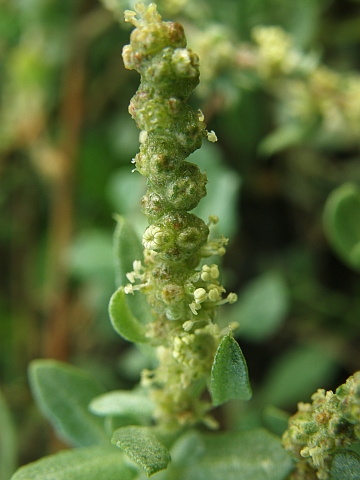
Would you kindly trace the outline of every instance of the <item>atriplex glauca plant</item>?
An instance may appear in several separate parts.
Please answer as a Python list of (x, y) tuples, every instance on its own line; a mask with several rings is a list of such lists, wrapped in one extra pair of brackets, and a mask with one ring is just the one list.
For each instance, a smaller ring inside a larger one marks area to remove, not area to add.
[[(282, 438), (262, 428), (239, 431), (214, 433), (220, 426), (210, 410), (232, 399), (248, 402), (252, 395), (246, 363), (241, 350), (232, 333), (238, 327), (235, 323), (220, 329), (217, 322), (217, 309), (225, 303), (234, 303), (238, 297), (233, 293), (226, 294), (221, 282), (217, 257), (225, 254), (226, 237), (212, 238), (211, 228), (219, 219), (212, 215), (206, 223), (191, 212), (206, 194), (207, 177), (195, 164), (186, 161), (190, 154), (200, 148), (204, 139), (216, 141), (216, 134), (207, 130), (202, 112), (192, 110), (186, 101), (199, 82), (199, 60), (196, 54), (187, 48), (183, 27), (179, 23), (163, 22), (154, 4), (137, 4), (134, 11), (125, 11), (125, 19), (134, 25), (130, 44), (123, 49), (125, 67), (141, 73), (141, 85), (130, 103), (129, 111), (140, 131), (140, 150), (133, 161), (135, 170), (146, 177), (148, 189), (141, 201), (141, 207), (149, 222), (140, 245), (130, 222), (119, 216), (115, 237), (119, 288), (111, 298), (109, 310), (113, 327), (125, 340), (155, 349), (157, 362), (155, 368), (142, 371), (140, 386), (131, 391), (120, 390), (106, 393), (84, 371), (52, 361), (34, 361), (30, 368), (30, 381), (38, 404), (63, 437), (78, 448), (51, 456), (19, 469), (11, 479), (94, 480), (139, 479), (156, 474), (159, 479), (213, 480), (226, 479), (261, 480), (310, 479), (360, 479), (360, 456), (349, 447), (360, 441), (360, 372), (356, 373), (333, 393), (320, 390), (312, 396), (313, 404), (300, 403), (298, 413), (291, 417)], [(274, 415), (273, 419), (282, 429), (283, 419)]]

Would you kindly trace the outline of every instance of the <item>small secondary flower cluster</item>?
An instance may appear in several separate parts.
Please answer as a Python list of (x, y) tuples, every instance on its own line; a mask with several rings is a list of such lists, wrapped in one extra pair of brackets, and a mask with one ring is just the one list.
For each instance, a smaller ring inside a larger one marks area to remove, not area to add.
[(338, 387), (335, 393), (321, 389), (312, 395), (312, 404), (306, 403), (298, 403), (298, 412), (289, 420), (289, 427), (283, 436), (283, 444), (298, 460), (295, 478), (307, 480), (309, 471), (316, 472), (316, 476), (321, 480), (327, 480), (331, 455), (338, 448), (343, 448), (360, 441), (360, 371), (349, 377), (346, 383)]
[(212, 424), (206, 413), (210, 406), (200, 398), (209, 375), (221, 333), (213, 322), (217, 307), (227, 302), (236, 302), (236, 294), (224, 296), (225, 290), (219, 280), (220, 273), (217, 264), (202, 265), (203, 259), (224, 254), (227, 241), (224, 237), (209, 240), (210, 228), (219, 221), (214, 215), (207, 224), (191, 212), (206, 194), (207, 177), (195, 164), (185, 161), (187, 157), (200, 147), (204, 138), (212, 142), (217, 140), (215, 133), (207, 131), (202, 111), (194, 112), (187, 103), (187, 99), (199, 81), (199, 60), (196, 54), (186, 47), (186, 40), (182, 26), (173, 22), (163, 22), (154, 4), (147, 6), (137, 4), (134, 11), (125, 11), (125, 20), (137, 27), (132, 31), (130, 45), (124, 46), (123, 55), (125, 68), (137, 70), (141, 75), (140, 87), (130, 102), (129, 111), (140, 130), (140, 151), (133, 160), (135, 170), (147, 177), (148, 190), (141, 201), (142, 210), (148, 218), (149, 225), (143, 235), (144, 261), (134, 260), (132, 271), (127, 274), (129, 284), (124, 287), (125, 294), (133, 294), (137, 291), (144, 293), (155, 315), (155, 320), (147, 326), (147, 336), (158, 348), (159, 366), (153, 371), (143, 371), (142, 384), (151, 387), (156, 406), (155, 417), (162, 423), (182, 425), (201, 421)]
[(355, 73), (339, 73), (319, 63), (319, 55), (311, 53), (306, 54), (296, 47), (293, 38), (280, 27), (259, 26), (254, 28), (252, 34), (257, 47), (252, 51), (253, 57), (251, 68), (255, 68), (265, 83), (282, 102), (282, 114), (285, 119), (307, 125), (311, 124), (316, 125), (321, 119), (321, 128), (327, 133), (349, 141), (357, 143), (360, 118), (360, 76)]

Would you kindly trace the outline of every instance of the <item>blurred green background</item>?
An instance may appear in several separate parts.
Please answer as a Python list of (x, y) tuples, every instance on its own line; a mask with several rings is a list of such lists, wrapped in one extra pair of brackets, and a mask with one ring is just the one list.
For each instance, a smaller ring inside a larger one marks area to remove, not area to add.
[[(355, 0), (162, 0), (157, 3), (164, 19), (179, 20), (185, 27), (189, 44), (200, 56), (202, 84), (189, 101), (195, 109), (202, 108), (209, 130), (214, 129), (220, 141), (206, 145), (191, 158), (209, 174), (208, 195), (197, 208), (199, 216), (220, 215), (219, 232), (231, 238), (223, 266), (226, 289), (239, 292), (239, 303), (221, 311), (220, 323), (239, 322), (237, 337), (246, 357), (255, 394), (250, 406), (232, 401), (221, 413), (223, 425), (241, 429), (267, 422), (267, 404), (293, 412), (298, 401), (307, 401), (317, 388), (333, 389), (360, 367), (360, 268), (338, 258), (325, 238), (322, 217), (328, 195), (345, 182), (360, 185), (360, 2)], [(122, 20), (123, 10), (132, 7), (132, 2), (113, 0), (0, 0), (0, 470), (0, 480), (7, 480), (17, 466), (65, 447), (55, 436), (34, 405), (27, 383), (27, 364), (34, 358), (56, 358), (88, 369), (110, 389), (132, 387), (141, 369), (152, 361), (146, 352), (135, 350), (112, 331), (107, 314), (107, 303), (116, 285), (113, 270), (112, 238), (115, 212), (131, 218), (140, 236), (145, 224), (138, 202), (145, 189), (145, 179), (132, 172), (131, 160), (138, 150), (138, 132), (126, 109), (139, 84), (138, 74), (123, 69), (121, 49), (128, 42), (131, 27)], [(292, 37), (296, 69), (264, 75), (256, 66), (261, 60), (253, 27), (279, 25)], [(308, 78), (313, 64), (327, 66), (318, 84)], [(360, 225), (360, 211), (352, 209), (354, 224)]]

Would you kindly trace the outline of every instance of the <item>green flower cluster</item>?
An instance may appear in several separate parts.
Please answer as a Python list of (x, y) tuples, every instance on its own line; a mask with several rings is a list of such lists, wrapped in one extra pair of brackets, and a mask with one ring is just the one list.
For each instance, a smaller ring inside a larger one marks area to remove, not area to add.
[(346, 144), (353, 143), (357, 144), (360, 115), (359, 101), (360, 97), (360, 78), (357, 73), (349, 72), (340, 73), (320, 64), (318, 55), (311, 53), (306, 54), (295, 46), (294, 38), (279, 27), (258, 26), (253, 29), (252, 34), (256, 47), (252, 52), (252, 62), (245, 62), (244, 68), (255, 68), (264, 83), (282, 102), (282, 114), (286, 121), (297, 122), (304, 125), (319, 125), (327, 135), (335, 136)]
[(331, 455), (339, 448), (344, 448), (360, 441), (360, 371), (349, 377), (346, 383), (338, 387), (335, 393), (321, 389), (312, 395), (312, 404), (306, 403), (298, 403), (298, 411), (289, 421), (289, 427), (283, 436), (283, 446), (298, 459), (297, 468), (293, 478), (306, 480), (312, 478), (311, 473), (321, 480), (327, 480)]
[(226, 238), (209, 239), (210, 226), (219, 220), (215, 217), (209, 218), (208, 224), (190, 212), (206, 194), (207, 177), (195, 164), (186, 161), (187, 157), (200, 147), (204, 138), (216, 142), (216, 134), (207, 131), (202, 111), (194, 112), (187, 103), (187, 99), (199, 81), (199, 60), (196, 54), (186, 48), (186, 40), (182, 26), (173, 22), (163, 22), (154, 4), (148, 6), (137, 4), (134, 11), (125, 11), (125, 19), (136, 27), (132, 32), (130, 45), (124, 47), (123, 56), (126, 68), (137, 70), (141, 75), (141, 83), (129, 106), (129, 111), (140, 130), (140, 150), (133, 161), (136, 171), (147, 177), (148, 190), (141, 202), (143, 212), (148, 218), (149, 225), (143, 234), (144, 262), (136, 260), (127, 276), (130, 283), (125, 287), (125, 293), (132, 294), (137, 290), (145, 293), (157, 319), (148, 326), (147, 335), (158, 348), (159, 367), (155, 371), (143, 373), (143, 384), (151, 387), (158, 406), (156, 416), (163, 423), (191, 424), (200, 420), (210, 423), (205, 414), (209, 406), (199, 399), (208, 379), (215, 353), (221, 337), (218, 327), (213, 323), (217, 307), (223, 303), (236, 301), (235, 293), (223, 298), (225, 290), (219, 282), (219, 271), (216, 264), (199, 266), (204, 258), (225, 253)]

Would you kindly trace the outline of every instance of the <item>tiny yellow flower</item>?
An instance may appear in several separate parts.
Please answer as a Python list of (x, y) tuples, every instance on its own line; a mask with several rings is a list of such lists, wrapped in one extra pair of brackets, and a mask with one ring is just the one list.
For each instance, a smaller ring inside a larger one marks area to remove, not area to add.
[(210, 131), (209, 133), (208, 131), (207, 137), (209, 141), (214, 143), (214, 141), (215, 143), (218, 139), (214, 131)]

